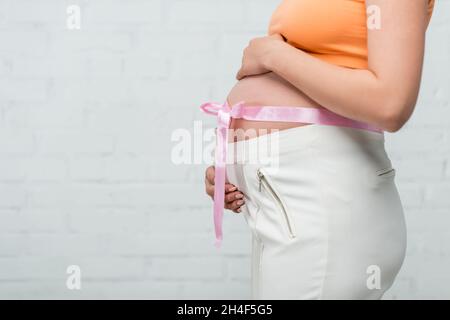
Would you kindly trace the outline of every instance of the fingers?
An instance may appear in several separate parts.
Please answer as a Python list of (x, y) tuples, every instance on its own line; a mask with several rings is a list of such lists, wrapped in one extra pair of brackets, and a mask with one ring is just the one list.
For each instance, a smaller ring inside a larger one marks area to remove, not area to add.
[(245, 204), (244, 195), (243, 193), (237, 190), (237, 191), (227, 193), (225, 196), (225, 208), (233, 211), (236, 213), (240, 213), (241, 211), (241, 206)]
[(244, 197), (243, 193), (239, 191), (235, 191), (235, 192), (226, 193), (225, 196), (225, 202), (228, 203), (232, 202), (236, 200), (240, 200), (244, 198)]
[(235, 213), (241, 213), (242, 209), (242, 206), (246, 203), (239, 200), (237, 200), (230, 204), (230, 208), (229, 210), (233, 211)]
[[(244, 194), (238, 190), (236, 186), (230, 183), (225, 183), (225, 201), (224, 205), (225, 209), (233, 210), (236, 213), (240, 213), (241, 211), (240, 207), (245, 204), (244, 198)], [(214, 199), (214, 184), (215, 170), (214, 166), (211, 166), (206, 169), (205, 176), (205, 189), (206, 193), (210, 196), (213, 201)]]
[(241, 212), (241, 206), (244, 205), (244, 200), (242, 199), (238, 200), (235, 200), (231, 202), (227, 203), (225, 203), (225, 209), (231, 210), (237, 213)]
[(232, 192), (237, 190), (237, 187), (232, 184), (228, 183), (226, 183), (225, 186), (225, 193), (227, 193)]

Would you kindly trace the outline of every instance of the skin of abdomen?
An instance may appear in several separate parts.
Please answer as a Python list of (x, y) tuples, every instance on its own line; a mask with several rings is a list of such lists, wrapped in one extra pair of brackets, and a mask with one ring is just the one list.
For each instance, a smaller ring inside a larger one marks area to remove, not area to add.
[[(318, 108), (321, 105), (312, 100), (298, 89), (282, 78), (272, 72), (264, 74), (246, 77), (235, 84), (229, 93), (227, 100), (231, 106), (243, 100), (247, 106), (285, 106)], [(286, 122), (249, 121), (241, 119), (232, 119), (230, 129), (256, 129), (256, 135), (264, 134), (264, 131), (258, 132), (258, 129), (265, 129), (269, 132), (272, 129), (282, 130), (303, 125), (302, 123)], [(235, 137), (230, 135), (229, 141), (238, 141), (244, 138), (244, 136), (239, 136)], [(245, 136), (246, 140), (251, 136)]]

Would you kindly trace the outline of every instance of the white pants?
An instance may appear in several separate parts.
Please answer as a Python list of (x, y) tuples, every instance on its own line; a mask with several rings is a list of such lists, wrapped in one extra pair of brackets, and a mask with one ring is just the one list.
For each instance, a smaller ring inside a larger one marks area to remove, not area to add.
[[(227, 166), (227, 178), (245, 194), (246, 203), (242, 208), (242, 213), (252, 233), (252, 299), (379, 299), (392, 284), (404, 260), (406, 245), (406, 231), (402, 205), (395, 183), (395, 171), (385, 151), (383, 134), (354, 128), (313, 124), (289, 129), (247, 140), (228, 144), (229, 152), (233, 158)], [(273, 145), (275, 136), (278, 143), (277, 148), (268, 151), (262, 146)]]

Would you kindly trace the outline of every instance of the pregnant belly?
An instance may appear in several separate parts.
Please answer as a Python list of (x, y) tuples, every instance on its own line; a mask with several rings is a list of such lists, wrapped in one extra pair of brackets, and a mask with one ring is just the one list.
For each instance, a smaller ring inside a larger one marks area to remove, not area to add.
[[(239, 81), (231, 90), (227, 98), (229, 105), (233, 105), (243, 100), (247, 105), (262, 106), (266, 105), (275, 106), (294, 106), (317, 108), (321, 106), (292, 85), (274, 73), (270, 72), (265, 74), (247, 77)], [(238, 141), (244, 139), (248, 139), (258, 135), (267, 133), (274, 129), (281, 130), (306, 125), (306, 123), (284, 122), (251, 121), (240, 119), (232, 119), (230, 129), (244, 129), (235, 131), (231, 130), (230, 134), (229, 141)]]

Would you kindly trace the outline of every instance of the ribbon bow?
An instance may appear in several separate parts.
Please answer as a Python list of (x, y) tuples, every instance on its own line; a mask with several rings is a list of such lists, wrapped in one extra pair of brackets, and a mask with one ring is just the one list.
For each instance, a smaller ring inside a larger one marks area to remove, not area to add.
[(215, 246), (219, 248), (221, 245), (223, 238), (222, 228), (225, 193), (226, 168), (228, 139), (228, 135), (231, 118), (239, 118), (241, 109), (245, 101), (242, 101), (230, 107), (227, 102), (223, 104), (208, 102), (201, 105), (200, 109), (206, 113), (217, 117), (217, 126), (216, 135), (217, 139), (215, 153), (215, 167), (214, 190), (214, 204), (213, 213), (216, 239)]

